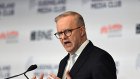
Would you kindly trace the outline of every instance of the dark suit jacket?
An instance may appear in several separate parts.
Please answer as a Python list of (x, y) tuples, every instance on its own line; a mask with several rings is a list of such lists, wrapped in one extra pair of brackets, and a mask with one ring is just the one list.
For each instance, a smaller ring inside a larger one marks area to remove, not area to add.
[[(116, 69), (114, 61), (112, 57), (105, 51), (93, 45), (91, 41), (90, 41), (87, 46), (86, 46), (82, 52), (73, 66), (69, 73), (72, 79), (117, 79), (116, 73)], [(61, 78), (63, 77), (63, 75), (67, 61), (69, 58), (69, 54), (64, 58), (62, 59), (59, 65), (59, 68), (57, 76)]]

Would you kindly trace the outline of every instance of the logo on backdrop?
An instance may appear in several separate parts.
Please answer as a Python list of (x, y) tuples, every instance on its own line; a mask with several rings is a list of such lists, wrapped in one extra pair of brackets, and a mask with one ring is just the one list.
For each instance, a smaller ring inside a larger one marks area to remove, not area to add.
[(122, 33), (121, 33), (123, 26), (120, 24), (112, 24), (114, 25), (102, 26), (100, 30), (100, 34), (105, 35), (107, 35), (109, 37), (118, 37), (122, 36)]
[(15, 3), (14, 2), (11, 2), (7, 3), (0, 3), (0, 16), (10, 16), (14, 15), (15, 11), (14, 8), (15, 10)]
[(91, 0), (91, 8), (97, 9), (108, 8), (117, 8), (122, 6), (122, 1), (120, 0)]
[(66, 5), (65, 7), (66, 3), (66, 0), (30, 0), (30, 7), (28, 8), (33, 9), (37, 8), (36, 9), (39, 14), (40, 13), (44, 13), (57, 12), (62, 12), (66, 11)]
[[(53, 63), (43, 63), (45, 62), (40, 63), (40, 61), (41, 60), (35, 62), (39, 62), (39, 63), (36, 63), (38, 67), (37, 68), (34, 72), (34, 76), (35, 74), (38, 78), (39, 77), (41, 73), (44, 73), (44, 77), (45, 75), (46, 77), (50, 75), (48, 74), (51, 73), (57, 74), (58, 68), (58, 64), (57, 63), (51, 64)], [(26, 66), (26, 70), (30, 65), (32, 65), (34, 62), (35, 64), (34, 59), (33, 57), (29, 57), (29, 60), (28, 58), (25, 68)]]
[(139, 69), (140, 71), (140, 53), (139, 53), (136, 59), (136, 69), (138, 70)]
[(49, 64), (45, 63), (43, 64), (39, 64), (37, 69), (34, 73), (34, 75), (38, 76), (39, 77), (41, 73), (42, 71), (46, 77), (47, 75), (48, 77), (49, 73), (57, 74), (58, 69), (58, 65), (56, 64)]
[(4, 66), (0, 65), (0, 79), (2, 79), (6, 78), (10, 76), (11, 66), (10, 65), (6, 65)]
[(137, 24), (136, 27), (136, 34), (140, 34), (140, 24)]
[(52, 40), (52, 30), (42, 31), (44, 30), (40, 30), (36, 31), (32, 31), (31, 34), (31, 40), (34, 41), (39, 41), (44, 39), (47, 40)]
[(7, 44), (8, 43), (14, 43), (18, 42), (18, 40), (19, 32), (15, 30), (11, 31), (3, 32), (0, 33), (0, 41), (5, 40)]

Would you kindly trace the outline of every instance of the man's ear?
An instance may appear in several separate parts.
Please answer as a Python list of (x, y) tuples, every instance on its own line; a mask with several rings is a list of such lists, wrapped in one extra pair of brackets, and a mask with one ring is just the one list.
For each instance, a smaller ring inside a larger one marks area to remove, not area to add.
[(81, 26), (81, 36), (84, 36), (85, 34), (85, 30), (86, 32), (85, 26)]

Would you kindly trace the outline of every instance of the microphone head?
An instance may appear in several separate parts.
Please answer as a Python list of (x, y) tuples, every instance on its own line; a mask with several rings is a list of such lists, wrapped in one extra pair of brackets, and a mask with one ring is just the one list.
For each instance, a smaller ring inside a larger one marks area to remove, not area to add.
[(37, 68), (37, 67), (36, 63), (35, 65), (32, 65), (28, 68), (26, 72), (31, 71)]

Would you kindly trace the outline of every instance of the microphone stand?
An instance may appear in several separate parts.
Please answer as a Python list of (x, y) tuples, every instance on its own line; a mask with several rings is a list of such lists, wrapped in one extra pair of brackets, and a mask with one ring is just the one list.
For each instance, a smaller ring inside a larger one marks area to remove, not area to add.
[(13, 76), (6, 78), (4, 79), (8, 79), (16, 77), (21, 75), (25, 73), (23, 73)]
[(28, 79), (30, 79), (26, 76), (26, 72), (13, 76), (6, 78), (4, 79), (8, 79), (16, 77), (24, 74), (24, 76)]
[(26, 75), (24, 72), (24, 76), (28, 79), (29, 79)]
[(27, 69), (28, 70), (23, 73), (13, 76), (6, 78), (4, 79), (8, 79), (16, 77), (24, 74), (24, 76), (28, 79), (29, 79), (26, 75), (27, 72), (30, 71), (31, 71), (37, 68), (37, 65), (32, 65)]

